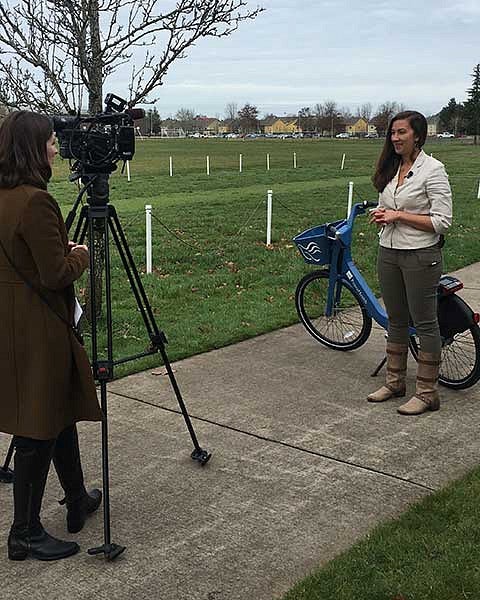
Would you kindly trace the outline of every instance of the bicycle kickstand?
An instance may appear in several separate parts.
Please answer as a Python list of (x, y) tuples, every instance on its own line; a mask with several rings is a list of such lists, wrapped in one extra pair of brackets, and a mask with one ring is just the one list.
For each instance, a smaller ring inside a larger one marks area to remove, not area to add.
[(387, 356), (386, 358), (385, 356), (373, 372), (371, 373), (371, 377), (375, 377), (377, 376), (379, 372), (385, 364), (387, 360)]

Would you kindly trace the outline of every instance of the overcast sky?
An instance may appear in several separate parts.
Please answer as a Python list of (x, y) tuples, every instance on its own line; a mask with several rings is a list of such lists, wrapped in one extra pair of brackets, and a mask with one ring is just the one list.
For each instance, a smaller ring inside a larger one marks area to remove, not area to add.
[(464, 101), (474, 65), (480, 62), (480, 0), (405, 0), (398, 2), (374, 0), (264, 0), (257, 3), (267, 9), (256, 20), (242, 23), (239, 30), (227, 38), (201, 40), (190, 50), (188, 58), (174, 63), (158, 93), (159, 100), (156, 105), (163, 118), (174, 114), (179, 107), (193, 108), (199, 114), (224, 117), (226, 103), (235, 102), (240, 107), (248, 102), (257, 106), (261, 115), (272, 112), (279, 115), (296, 113), (301, 107), (314, 105), (330, 99), (353, 110), (364, 102), (371, 102), (375, 107), (386, 100), (395, 100), (427, 114), (437, 112), (452, 97)]

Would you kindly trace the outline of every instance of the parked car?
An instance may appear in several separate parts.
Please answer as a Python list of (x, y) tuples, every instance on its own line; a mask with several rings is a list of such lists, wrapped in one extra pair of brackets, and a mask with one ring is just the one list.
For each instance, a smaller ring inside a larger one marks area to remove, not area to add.
[(365, 136), (365, 138), (371, 139), (378, 138), (378, 133), (374, 132), (370, 133), (367, 133)]
[(350, 137), (349, 133), (345, 132), (343, 132), (338, 134), (334, 137), (339, 138), (348, 138)]
[(452, 133), (447, 132), (443, 132), (438, 134), (437, 133), (437, 138), (453, 138), (456, 136)]

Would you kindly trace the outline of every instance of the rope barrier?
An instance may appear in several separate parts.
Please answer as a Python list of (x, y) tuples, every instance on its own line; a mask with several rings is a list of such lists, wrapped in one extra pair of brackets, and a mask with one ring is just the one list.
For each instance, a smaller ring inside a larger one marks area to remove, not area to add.
[(199, 248), (198, 243), (194, 240), (192, 240), (195, 245), (191, 244), (192, 243), (187, 242), (183, 239), (166, 225), (152, 212), (152, 217), (169, 233), (185, 245), (196, 250), (200, 249)]
[(241, 234), (242, 230), (244, 230), (257, 212), (260, 206), (265, 203), (264, 199), (262, 198), (257, 204), (245, 223), (244, 224), (237, 232), (233, 239), (237, 238)]
[(311, 217), (311, 213), (307, 214), (308, 213), (302, 214), (294, 210), (286, 205), (280, 200), (279, 201), (278, 194), (275, 198), (275, 204), (278, 204), (285, 209), (293, 214), (302, 218)]

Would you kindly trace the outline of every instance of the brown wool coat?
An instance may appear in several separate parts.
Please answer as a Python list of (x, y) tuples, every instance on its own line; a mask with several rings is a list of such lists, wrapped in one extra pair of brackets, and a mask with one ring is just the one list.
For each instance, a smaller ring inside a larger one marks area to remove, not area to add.
[[(89, 361), (85, 351), (66, 324), (22, 281), (12, 268), (0, 246), (0, 431), (37, 439), (53, 439), (66, 427), (80, 420), (98, 421), (102, 418)], [(58, 204), (46, 191), (32, 186), (22, 185), (12, 189), (0, 189), (0, 239), (14, 264), (64, 318), (72, 322), (74, 309), (74, 294), (73, 283), (89, 265), (88, 253), (80, 249), (69, 252), (66, 228)]]

